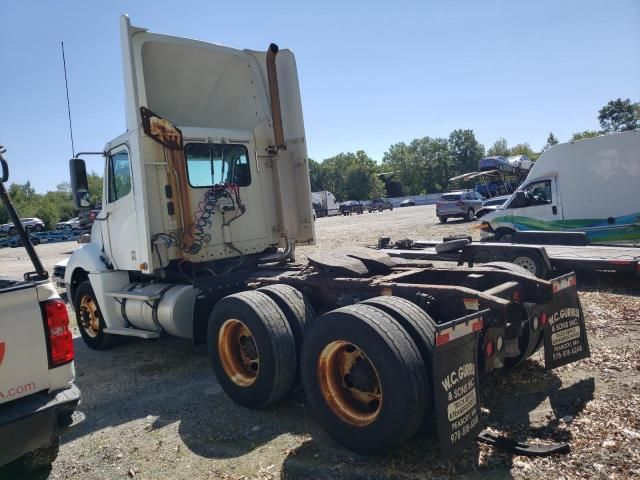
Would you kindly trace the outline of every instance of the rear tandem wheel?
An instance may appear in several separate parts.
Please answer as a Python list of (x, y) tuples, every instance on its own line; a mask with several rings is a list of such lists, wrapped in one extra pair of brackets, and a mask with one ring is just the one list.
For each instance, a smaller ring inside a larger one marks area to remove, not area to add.
[(415, 433), (423, 423), (428, 395), (426, 368), (419, 349), (408, 333), (387, 313), (370, 305), (356, 304), (334, 310), (323, 315), (311, 327), (306, 336), (301, 355), (301, 375), (306, 397), (319, 421), (335, 440), (351, 450), (366, 454), (383, 453), (401, 444)]

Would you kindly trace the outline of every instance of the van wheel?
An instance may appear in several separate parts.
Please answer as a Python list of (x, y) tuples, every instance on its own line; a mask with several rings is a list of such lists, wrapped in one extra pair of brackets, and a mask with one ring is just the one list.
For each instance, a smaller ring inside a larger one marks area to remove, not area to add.
[(499, 228), (494, 235), (494, 240), (498, 242), (507, 243), (511, 243), (512, 241), (512, 236), (514, 232), (513, 230), (506, 228)]
[(95, 295), (89, 280), (85, 280), (77, 287), (74, 300), (74, 308), (76, 316), (76, 320), (82, 337), (87, 346), (96, 350), (104, 350), (113, 347), (117, 342), (117, 337), (104, 332), (106, 325)]
[(313, 324), (308, 333), (302, 350), (301, 365), (302, 380), (307, 400), (319, 421), (335, 440), (349, 449), (364, 454), (381, 454), (398, 446), (414, 434), (423, 422), (428, 389), (425, 365), (419, 350), (412, 338), (388, 313), (369, 305), (355, 304), (326, 313)]
[(11, 469), (20, 470), (23, 472), (34, 472), (51, 466), (58, 456), (60, 443), (59, 438), (56, 438), (48, 444), (30, 452), (29, 452), (8, 465)]
[(293, 386), (297, 369), (296, 346), (294, 336), (284, 313), (272, 299), (264, 293), (256, 291), (245, 291), (225, 297), (215, 305), (209, 319), (207, 335), (207, 344), (212, 366), (219, 383), (227, 395), (238, 404), (250, 408), (262, 408), (286, 396)]
[(475, 217), (475, 213), (473, 209), (469, 209), (467, 213), (467, 220), (471, 222), (472, 221), (473, 221)]

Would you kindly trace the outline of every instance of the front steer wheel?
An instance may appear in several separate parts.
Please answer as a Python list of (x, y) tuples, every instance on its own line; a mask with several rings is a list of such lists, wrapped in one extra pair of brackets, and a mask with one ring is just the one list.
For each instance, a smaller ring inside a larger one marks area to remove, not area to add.
[(89, 280), (85, 280), (77, 287), (73, 303), (76, 316), (77, 325), (83, 339), (87, 346), (96, 350), (103, 350), (108, 349), (117, 344), (118, 337), (104, 332), (106, 325), (95, 295)]
[(296, 348), (294, 335), (285, 315), (275, 302), (264, 293), (257, 291), (246, 291), (225, 297), (216, 304), (210, 316), (207, 334), (207, 345), (214, 372), (221, 386), (227, 395), (238, 404), (250, 408), (262, 408), (286, 396), (293, 386), (297, 367)]
[(428, 395), (426, 368), (419, 349), (408, 333), (387, 313), (370, 305), (356, 304), (332, 311), (322, 316), (311, 326), (303, 345), (301, 360), (302, 381), (307, 399), (319, 421), (335, 440), (349, 449), (364, 454), (382, 454), (400, 445), (414, 434), (423, 423)]

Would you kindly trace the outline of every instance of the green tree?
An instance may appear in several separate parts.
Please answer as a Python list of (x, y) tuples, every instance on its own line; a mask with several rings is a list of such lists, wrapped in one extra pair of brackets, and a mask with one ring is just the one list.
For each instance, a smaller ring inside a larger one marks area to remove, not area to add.
[(602, 132), (595, 131), (591, 130), (584, 130), (586, 131), (579, 132), (575, 132), (572, 134), (571, 141), (575, 141), (584, 139), (589, 138), (596, 137), (602, 135)]
[(510, 155), (510, 151), (506, 139), (501, 137), (491, 146), (487, 152), (487, 156), (506, 156)]
[(534, 159), (540, 155), (531, 148), (530, 144), (525, 142), (521, 144), (516, 145), (510, 149), (509, 154), (512, 155), (525, 155)]
[(640, 128), (640, 104), (631, 102), (628, 98), (624, 100), (618, 99), (609, 101), (603, 108), (599, 110), (598, 119), (604, 133), (613, 133)]
[(473, 130), (468, 130), (456, 129), (449, 136), (449, 147), (453, 162), (453, 168), (454, 174), (460, 174), (477, 170), (479, 162), (483, 157), (485, 153), (484, 146), (477, 141)]
[(545, 151), (546, 150), (552, 146), (557, 145), (559, 142), (555, 135), (551, 132), (550, 132), (545, 145), (544, 144), (543, 151)]

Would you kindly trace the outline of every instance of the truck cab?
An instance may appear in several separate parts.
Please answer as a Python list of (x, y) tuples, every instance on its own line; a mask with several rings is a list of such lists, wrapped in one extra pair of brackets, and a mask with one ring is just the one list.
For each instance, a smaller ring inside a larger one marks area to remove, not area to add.
[[(65, 270), (65, 283), (80, 319), (84, 338), (97, 348), (105, 335), (155, 336), (162, 327), (153, 312), (145, 321), (145, 303), (153, 305), (157, 295), (163, 298), (178, 296), (186, 304), (193, 304), (202, 289), (196, 285), (204, 277), (212, 277), (233, 271), (239, 278), (261, 262), (293, 258), (295, 246), (313, 243), (314, 235), (306, 143), (295, 60), (293, 54), (272, 44), (266, 52), (233, 49), (225, 46), (152, 33), (131, 25), (128, 16), (121, 16), (121, 36), (125, 87), (127, 132), (107, 143), (101, 153), (104, 159), (103, 205), (92, 227), (90, 243), (72, 255)], [(85, 159), (77, 158), (70, 162), (75, 206), (88, 208)], [(178, 317), (171, 314), (173, 325), (167, 329), (192, 339), (197, 308), (191, 305)]]

